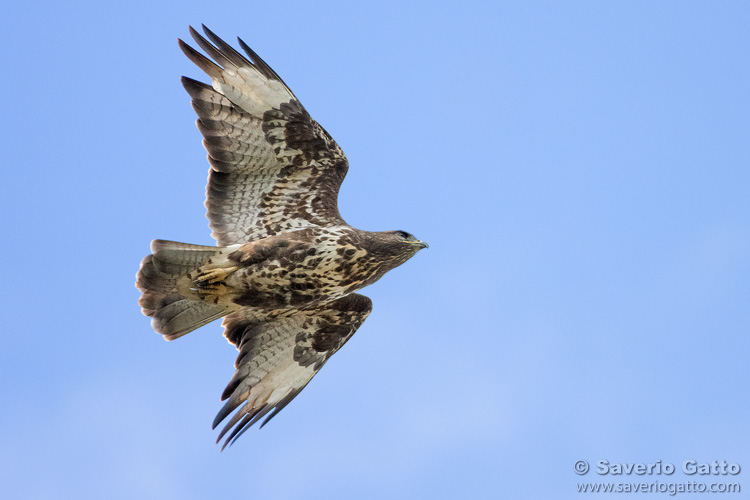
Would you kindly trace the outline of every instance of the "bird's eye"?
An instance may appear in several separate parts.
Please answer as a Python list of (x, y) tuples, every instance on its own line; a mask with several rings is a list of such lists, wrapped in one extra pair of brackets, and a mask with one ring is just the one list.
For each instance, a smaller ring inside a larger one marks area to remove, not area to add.
[(410, 234), (404, 231), (397, 231), (397, 235), (401, 238), (405, 240), (409, 238), (410, 236)]

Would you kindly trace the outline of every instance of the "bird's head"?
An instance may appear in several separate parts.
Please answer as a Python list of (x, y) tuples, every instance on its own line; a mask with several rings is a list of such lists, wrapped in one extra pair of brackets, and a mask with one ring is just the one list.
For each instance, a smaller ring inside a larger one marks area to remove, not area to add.
[(387, 231), (378, 233), (379, 239), (380, 252), (386, 255), (382, 255), (392, 262), (393, 267), (400, 265), (417, 253), (420, 249), (428, 248), (428, 244), (415, 238), (413, 235), (404, 231), (398, 230), (396, 231)]
[(394, 243), (399, 246), (409, 250), (413, 255), (419, 250), (429, 247), (426, 242), (417, 239), (411, 234), (401, 230), (396, 231), (390, 231), (385, 234), (389, 235)]

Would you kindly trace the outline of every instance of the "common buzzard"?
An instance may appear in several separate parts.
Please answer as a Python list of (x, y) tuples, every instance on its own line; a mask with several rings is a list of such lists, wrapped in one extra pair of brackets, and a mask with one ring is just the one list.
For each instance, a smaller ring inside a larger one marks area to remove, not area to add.
[(266, 416), (261, 427), (289, 403), (306, 385), (331, 356), (352, 336), (371, 312), (371, 299), (354, 292), (378, 280), (388, 271), (403, 263), (428, 245), (403, 231), (367, 232), (350, 227), (341, 217), (337, 207), (337, 193), (349, 167), (346, 157), (334, 140), (309, 114), (278, 75), (239, 38), (244, 56), (203, 26), (206, 39), (190, 27), (191, 36), (213, 61), (179, 39), (181, 51), (211, 78), (211, 86), (185, 77), (181, 81), (191, 97), (210, 164), (206, 199), (207, 215), (217, 247), (201, 246), (162, 240), (151, 241), (151, 254), (142, 261), (136, 285), (142, 293), (139, 303), (144, 314), (151, 317), (152, 328), (170, 341), (223, 316), (224, 336), (239, 349), (235, 374), (221, 396), (226, 403), (213, 422), (214, 427), (235, 412), (218, 436), (217, 443), (228, 433), (223, 447), (237, 439), (246, 429)]

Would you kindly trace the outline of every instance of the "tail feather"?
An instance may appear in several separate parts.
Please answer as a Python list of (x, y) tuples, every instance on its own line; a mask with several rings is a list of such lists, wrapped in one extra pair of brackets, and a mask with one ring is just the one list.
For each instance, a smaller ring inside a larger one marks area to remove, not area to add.
[(142, 293), (139, 303), (144, 314), (152, 318), (151, 324), (154, 330), (164, 336), (165, 340), (173, 340), (229, 313), (230, 309), (225, 305), (204, 302), (194, 297), (186, 297), (179, 290), (178, 283), (191, 271), (206, 263), (212, 257), (223, 252), (222, 248), (194, 245), (163, 240), (154, 240), (151, 244), (152, 254), (144, 258), (137, 276), (136, 286)]
[(155, 311), (152, 317), (152, 325), (156, 331), (162, 334), (166, 340), (171, 341), (227, 314), (228, 310), (225, 307), (180, 297), (175, 294), (164, 298), (164, 305)]

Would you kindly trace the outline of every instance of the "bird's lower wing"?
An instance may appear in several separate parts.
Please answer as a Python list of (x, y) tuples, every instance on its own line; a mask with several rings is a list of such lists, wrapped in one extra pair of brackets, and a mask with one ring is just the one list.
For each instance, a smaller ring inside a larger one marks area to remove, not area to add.
[(214, 428), (239, 407), (217, 438), (217, 443), (229, 432), (223, 447), (233, 442), (248, 428), (266, 416), (261, 428), (297, 395), (335, 352), (352, 336), (370, 313), (373, 304), (367, 296), (351, 294), (313, 309), (298, 310), (289, 315), (281, 315), (271, 319), (256, 317), (252, 309), (232, 313), (224, 319), (225, 335), (230, 342), (235, 344), (240, 352), (235, 364), (237, 371), (222, 395), (222, 400), (228, 399), (213, 423)]

